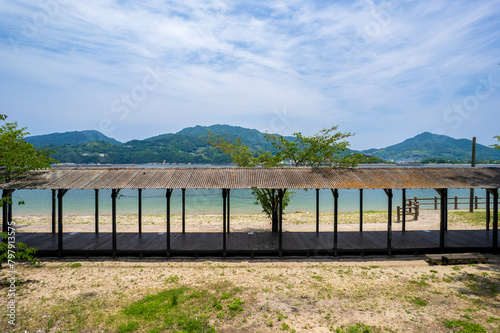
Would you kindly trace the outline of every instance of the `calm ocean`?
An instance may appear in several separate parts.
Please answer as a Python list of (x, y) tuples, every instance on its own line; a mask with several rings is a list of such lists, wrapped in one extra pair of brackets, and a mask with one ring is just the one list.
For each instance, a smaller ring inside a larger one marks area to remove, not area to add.
[[(51, 190), (16, 190), (13, 195), (13, 215), (51, 215)], [(222, 190), (186, 189), (186, 214), (222, 214)], [(64, 214), (71, 215), (94, 215), (94, 190), (71, 190), (64, 196)], [(238, 214), (261, 213), (260, 205), (253, 204), (255, 200), (250, 190), (242, 189), (232, 189), (231, 194), (231, 214)], [(143, 190), (142, 194), (143, 200), (143, 215), (151, 215), (164, 214), (166, 205), (165, 190)], [(290, 213), (296, 211), (315, 212), (316, 190), (296, 190), (286, 211)], [(387, 210), (387, 196), (383, 190), (363, 190), (363, 202), (364, 210)], [(118, 214), (136, 214), (138, 205), (138, 190), (122, 190), (117, 201)], [(359, 190), (339, 190), (339, 210), (344, 212), (359, 211)], [(111, 215), (111, 190), (99, 190), (100, 215)], [(333, 212), (333, 198), (330, 190), (320, 190), (320, 212)], [(438, 195), (435, 190), (406, 190), (406, 197), (433, 197)], [(173, 214), (181, 214), (181, 190), (174, 190), (171, 201)], [(469, 189), (453, 189), (449, 191), (449, 197), (469, 197)], [(401, 204), (402, 190), (394, 190), (393, 208)], [(485, 198), (485, 190), (476, 190), (475, 195)], [(189, 165), (188, 167), (203, 166), (207, 165)], [(19, 201), (24, 201), (24, 205), (18, 205)], [(183, 165), (171, 165), (170, 166), (180, 167)], [(431, 208), (429, 205), (424, 208)]]

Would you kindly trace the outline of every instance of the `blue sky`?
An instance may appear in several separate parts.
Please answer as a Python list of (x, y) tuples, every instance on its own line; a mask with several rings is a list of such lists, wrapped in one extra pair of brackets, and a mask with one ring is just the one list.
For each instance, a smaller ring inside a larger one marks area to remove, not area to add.
[(145, 138), (196, 125), (229, 124), (288, 135), (298, 131), (311, 136), (322, 128), (338, 124), (341, 131), (357, 133), (350, 140), (354, 149), (380, 148), (396, 143), (425, 131), (461, 138), (477, 137), (480, 144), (493, 144), (493, 135), (500, 135), (500, 1), (418, 1), (404, 0), (382, 1), (258, 1), (194, 0), (172, 1), (54, 0), (26, 1), (3, 1), (0, 5), (0, 111), (29, 129), (32, 135), (94, 128), (120, 141)]

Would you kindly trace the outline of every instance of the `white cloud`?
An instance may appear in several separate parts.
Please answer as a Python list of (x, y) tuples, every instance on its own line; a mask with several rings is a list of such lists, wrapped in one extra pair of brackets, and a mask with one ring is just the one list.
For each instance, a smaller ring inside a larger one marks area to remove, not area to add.
[[(53, 130), (53, 123), (32, 122), (34, 110), (45, 110), (55, 117), (74, 111), (77, 115), (60, 124), (60, 131), (79, 128), (75, 121), (96, 128), (103, 117), (111, 118), (116, 126), (113, 133), (122, 140), (144, 137), (151, 132), (174, 131), (203, 122), (224, 123), (232, 120), (243, 126), (247, 123), (260, 128), (267, 128), (275, 110), (286, 108), (296, 116), (282, 128), (284, 135), (298, 130), (311, 135), (327, 125), (340, 124), (342, 130), (357, 132), (358, 149), (391, 144), (408, 137), (408, 118), (416, 133), (441, 128), (446, 134), (458, 137), (480, 131), (495, 134), (494, 122), (463, 122), (457, 130), (444, 118), (446, 110), (472, 93), (478, 84), (478, 77), (498, 72), (500, 30), (498, 2), (493, 0), (478, 2), (439, 0), (430, 2), (404, 1), (313, 2), (302, 0), (269, 2), (221, 1), (149, 1), (139, 2), (107, 0), (70, 1), (47, 0), (45, 9), (26, 0), (4, 3), (0, 15), (0, 67), (2, 108), (15, 110), (20, 122), (42, 134)], [(137, 108), (143, 116), (138, 127), (136, 116), (120, 119), (110, 110), (113, 101), (142, 83), (147, 67), (162, 67), (166, 79)], [(474, 111), (477, 116), (485, 119), (496, 115), (489, 107), (500, 99), (496, 91)], [(20, 89), (29, 99), (20, 101)], [(368, 139), (376, 134), (379, 141)]]

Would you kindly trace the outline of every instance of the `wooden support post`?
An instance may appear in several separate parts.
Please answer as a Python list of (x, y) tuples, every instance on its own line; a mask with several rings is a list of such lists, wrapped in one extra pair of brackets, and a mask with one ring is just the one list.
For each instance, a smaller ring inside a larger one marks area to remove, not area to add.
[(142, 189), (138, 189), (138, 233), (141, 234), (142, 234)]
[(99, 232), (99, 189), (95, 189), (95, 233), (98, 234)]
[(273, 198), (272, 202), (271, 200), (272, 218), (272, 231), (273, 233), (278, 232), (277, 213), (277, 201), (276, 203), (274, 199), (275, 197), (275, 189), (271, 189), (271, 198)]
[(2, 232), (8, 232), (8, 198), (6, 194), (6, 190), (3, 190), (2, 197)]
[(63, 248), (63, 198), (65, 194), (66, 194), (68, 190), (64, 189), (59, 189), (57, 194), (58, 204), (58, 254), (59, 258), (62, 254)]
[(52, 189), (51, 192), (51, 196), (52, 210), (51, 214), (52, 220), (51, 228), (52, 230), (52, 234), (55, 234), (56, 232), (56, 228), (57, 220), (56, 215), (57, 217), (57, 191), (54, 189)]
[(227, 229), (228, 235), (230, 232), (230, 189), (227, 189)]
[(227, 194), (226, 189), (222, 189), (223, 205), (223, 254), (225, 258), (226, 252), (226, 209), (227, 199), (226, 201)]
[(334, 231), (333, 244), (334, 254), (337, 255), (338, 243), (338, 189), (331, 189), (334, 199)]
[(445, 232), (447, 229), (447, 204), (446, 206), (447, 200), (447, 189), (435, 189), (440, 195), (440, 239), (439, 244), (441, 251), (444, 252), (445, 244)]
[(498, 250), (498, 199), (499, 201), (498, 189), (495, 189), (494, 193), (493, 194), (493, 201), (494, 199), (493, 206), (493, 244), (494, 248)]
[(454, 198), (454, 209), (457, 210), (458, 208), (458, 198), (456, 195)]
[(401, 222), (401, 207), (399, 206), (397, 206), (397, 222)]
[(363, 232), (363, 189), (360, 189), (359, 192), (360, 192), (359, 205), (360, 222), (359, 227), (359, 231), (362, 232)]
[(402, 204), (403, 208), (402, 213), (402, 230), (404, 233), (406, 226), (406, 189), (402, 189)]
[(282, 246), (282, 235), (283, 231), (282, 224), (283, 204), (283, 200), (284, 193), (282, 189), (279, 189), (278, 192), (279, 199), (278, 206), (279, 211), (278, 214), (278, 220), (279, 226), (278, 224), (279, 230), (279, 254), (281, 258)]
[(438, 208), (437, 209), (438, 205), (438, 201), (436, 195), (434, 198), (434, 210), (437, 210)]
[(391, 255), (392, 241), (392, 200), (393, 196), (392, 189), (384, 189), (387, 195), (388, 199), (388, 219), (387, 240), (387, 246), (388, 254)]
[(475, 203), (474, 203), (476, 211), (478, 208), (478, 204), (479, 206), (478, 200), (478, 196), (475, 196), (474, 201), (475, 199)]
[(487, 188), (486, 191), (486, 230), (489, 230), (490, 228), (490, 193)]
[(119, 193), (120, 189), (112, 189), (112, 196), (111, 194), (112, 200), (112, 252), (114, 257), (116, 255), (117, 247), (117, 220), (116, 216), (117, 214), (116, 199)]
[(316, 189), (316, 234), (318, 237), (319, 233), (319, 189)]
[(182, 232), (184, 235), (185, 231), (185, 195), (186, 189), (182, 189)]
[[(471, 167), (475, 167), (476, 161), (476, 137), (473, 137), (472, 144), (472, 150)], [(470, 197), (469, 208), (469, 212), (473, 212), (474, 210), (473, 202), (474, 196), (474, 190), (472, 187), (470, 190)]]
[(167, 189), (166, 192), (166, 223), (167, 221), (166, 232), (167, 252), (167, 256), (169, 256), (170, 255), (171, 243), (170, 231), (171, 227), (171, 210), (170, 201), (173, 190), (171, 189)]
[(8, 203), (8, 224), (11, 225), (12, 223), (12, 215), (13, 211), (12, 200), (12, 193), (11, 193), (9, 202)]
[[(2, 204), (3, 210), (2, 231), (4, 232), (8, 232), (8, 228), (10, 224), (11, 226), (12, 220), (12, 195), (15, 190), (9, 189), (4, 189), (2, 193), (3, 205)], [(0, 241), (2, 241), (1, 238)]]
[(498, 201), (499, 197), (498, 193), (498, 189), (487, 189), (492, 196), (493, 198), (493, 230), (492, 245), (493, 249), (498, 250)]
[(469, 212), (473, 212), (474, 210), (474, 189), (470, 189), (470, 193), (469, 208)]

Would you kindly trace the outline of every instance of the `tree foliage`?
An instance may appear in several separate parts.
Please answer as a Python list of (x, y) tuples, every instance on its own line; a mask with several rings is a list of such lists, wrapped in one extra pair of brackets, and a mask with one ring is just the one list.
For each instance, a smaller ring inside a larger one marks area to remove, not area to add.
[(496, 138), (499, 142), (499, 144), (493, 144), (492, 147), (500, 150), (500, 136), (496, 136), (493, 138)]
[[(318, 167), (354, 167), (364, 158), (359, 154), (354, 155), (347, 154), (349, 143), (346, 139), (354, 134), (337, 132), (339, 126), (332, 126), (331, 128), (323, 129), (318, 133), (312, 136), (306, 136), (299, 132), (293, 134), (295, 140), (290, 140), (282, 136), (269, 133), (265, 135), (267, 141), (271, 143), (275, 151), (274, 153), (264, 150), (256, 152), (249, 147), (242, 144), (242, 140), (238, 138), (232, 142), (218, 135), (208, 132), (205, 138), (210, 145), (230, 155), (233, 162), (240, 167), (274, 167), (282, 165)], [(255, 203), (261, 205), (264, 213), (271, 218), (273, 232), (277, 231), (278, 207), (279, 200), (278, 191), (271, 189), (253, 189), (252, 193), (257, 198)], [(282, 203), (284, 208), (290, 203), (291, 193), (285, 189)]]
[[(17, 122), (10, 123), (6, 122), (0, 128), (0, 164), (1, 170), (0, 177), (0, 181), (8, 180), (24, 176), (28, 174), (33, 170), (49, 168), (51, 163), (56, 161), (49, 157), (51, 150), (36, 150), (33, 145), (24, 141), (24, 137), (29, 134), (25, 128), (19, 128)], [(0, 113), (0, 121), (5, 121), (8, 117)]]
[(6, 232), (2, 232), (0, 235), (1, 240), (0, 247), (0, 269), (3, 267), (1, 263), (10, 262), (14, 261), (18, 259), (22, 259), (26, 260), (29, 264), (34, 265), (40, 265), (40, 260), (35, 256), (38, 249), (33, 247), (29, 247), (25, 244), (20, 242), (16, 243), (9, 243), (9, 234)]

